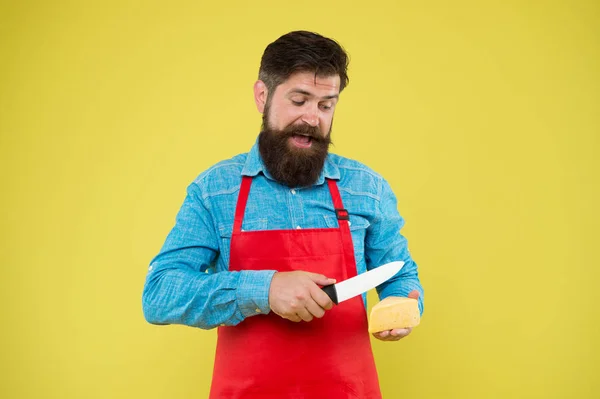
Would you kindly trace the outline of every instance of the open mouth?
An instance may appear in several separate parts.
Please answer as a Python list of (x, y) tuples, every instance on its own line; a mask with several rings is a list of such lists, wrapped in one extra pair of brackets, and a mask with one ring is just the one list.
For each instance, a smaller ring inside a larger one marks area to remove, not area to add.
[(307, 148), (311, 147), (312, 143), (312, 139), (310, 136), (302, 135), (293, 135), (291, 138), (292, 143), (296, 146), (300, 148)]

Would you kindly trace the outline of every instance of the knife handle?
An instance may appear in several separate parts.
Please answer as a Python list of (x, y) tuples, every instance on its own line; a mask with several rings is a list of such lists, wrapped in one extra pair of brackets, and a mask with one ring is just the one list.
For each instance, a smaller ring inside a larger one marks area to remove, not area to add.
[(322, 287), (322, 289), (330, 298), (337, 306), (338, 302), (337, 292), (334, 284), (330, 284), (332, 285), (329, 285)]

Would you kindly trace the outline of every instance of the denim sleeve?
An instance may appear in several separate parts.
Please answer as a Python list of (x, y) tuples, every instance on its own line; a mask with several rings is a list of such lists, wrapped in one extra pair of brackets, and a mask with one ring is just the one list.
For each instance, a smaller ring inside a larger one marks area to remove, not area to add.
[(382, 178), (380, 192), (380, 203), (374, 219), (367, 232), (365, 243), (365, 256), (368, 268), (385, 264), (389, 262), (403, 260), (405, 264), (398, 274), (376, 288), (381, 300), (389, 296), (397, 296), (406, 297), (413, 290), (417, 290), (419, 294), (418, 304), (421, 315), (424, 309), (424, 291), (419, 279), (417, 265), (413, 260), (408, 249), (406, 238), (399, 233), (405, 222), (397, 210), (397, 200), (388, 183)]
[(195, 183), (188, 187), (187, 195), (177, 216), (175, 225), (169, 234), (159, 254), (152, 260), (147, 274), (142, 296), (143, 313), (147, 321), (153, 324), (180, 324), (208, 329), (223, 325), (236, 325), (249, 316), (269, 313), (268, 294), (271, 280), (275, 270), (208, 273), (219, 252), (219, 241), (209, 209), (202, 199), (200, 189)]

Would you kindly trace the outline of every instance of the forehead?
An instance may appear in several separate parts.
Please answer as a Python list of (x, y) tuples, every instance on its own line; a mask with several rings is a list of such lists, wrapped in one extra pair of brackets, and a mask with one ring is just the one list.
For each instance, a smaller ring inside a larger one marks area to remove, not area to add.
[(284, 95), (297, 90), (305, 91), (318, 96), (331, 95), (339, 94), (340, 78), (338, 75), (321, 76), (315, 76), (315, 72), (295, 72), (277, 88), (282, 90)]

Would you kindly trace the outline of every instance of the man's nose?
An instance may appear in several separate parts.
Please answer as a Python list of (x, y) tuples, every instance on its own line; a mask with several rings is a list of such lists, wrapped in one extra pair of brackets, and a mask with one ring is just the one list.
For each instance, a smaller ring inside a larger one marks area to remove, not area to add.
[(305, 112), (302, 117), (302, 121), (307, 124), (313, 127), (314, 127), (318, 126), (319, 122), (318, 112), (316, 108), (311, 108)]

